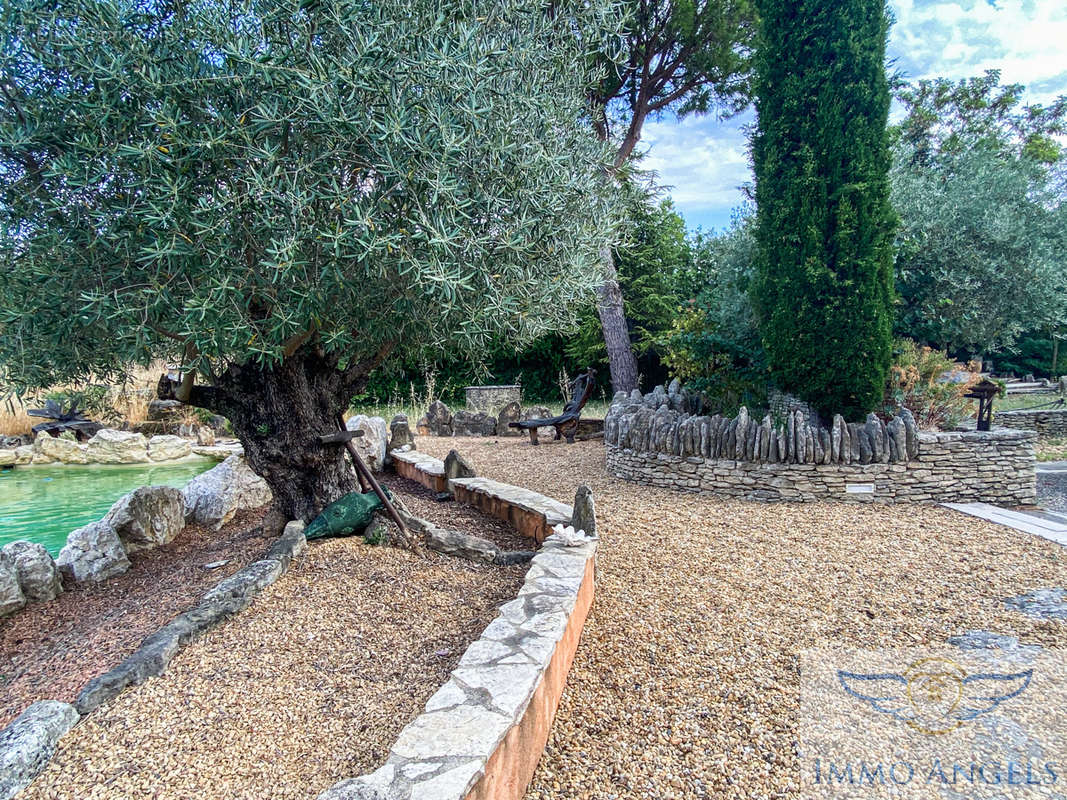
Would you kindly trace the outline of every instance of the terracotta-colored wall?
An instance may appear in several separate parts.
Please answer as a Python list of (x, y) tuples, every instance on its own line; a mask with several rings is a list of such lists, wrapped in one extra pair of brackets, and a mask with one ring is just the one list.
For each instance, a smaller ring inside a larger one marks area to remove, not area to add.
[(557, 645), (541, 683), (536, 690), (520, 722), (511, 729), (489, 759), (483, 776), (467, 795), (466, 800), (518, 800), (523, 797), (545, 747), (588, 612), (593, 600), (595, 579), (593, 559), (589, 559), (576, 603), (563, 636)]
[(454, 485), (453, 492), (457, 501), (470, 505), (490, 515), (507, 522), (521, 534), (535, 540), (539, 545), (552, 532), (543, 514), (517, 507), (503, 499), (476, 490), (472, 491), (462, 486)]
[(401, 476), (417, 482), (430, 489), (436, 492), (443, 492), (447, 490), (446, 482), (443, 475), (435, 475), (418, 469), (417, 465), (402, 461), (398, 459), (394, 459), (393, 463), (396, 471)]

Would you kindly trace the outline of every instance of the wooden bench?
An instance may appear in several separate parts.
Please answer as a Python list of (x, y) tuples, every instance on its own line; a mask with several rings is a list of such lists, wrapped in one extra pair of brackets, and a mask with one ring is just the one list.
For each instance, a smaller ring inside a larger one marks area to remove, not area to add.
[(580, 417), (583, 409), (592, 393), (594, 386), (596, 370), (589, 366), (586, 371), (569, 384), (571, 399), (564, 407), (562, 414), (553, 418), (533, 419), (509, 423), (509, 427), (529, 430), (531, 445), (538, 445), (538, 427), (555, 427), (555, 441), (565, 437), (568, 443), (574, 443)]

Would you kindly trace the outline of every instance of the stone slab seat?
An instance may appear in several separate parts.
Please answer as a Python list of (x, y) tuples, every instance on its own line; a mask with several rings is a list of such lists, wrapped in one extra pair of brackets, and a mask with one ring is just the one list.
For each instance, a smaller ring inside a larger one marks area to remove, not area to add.
[(444, 471), (444, 462), (439, 459), (414, 450), (408, 451), (397, 451), (390, 452), (396, 472), (402, 476), (419, 483), (434, 492), (441, 493), (448, 491), (447, 482)]
[(554, 526), (558, 524), (569, 525), (574, 511), (571, 506), (529, 490), (481, 477), (457, 478), (451, 481), (453, 494), (457, 500), (470, 505), (510, 524), (520, 533), (540, 543), (551, 534)]

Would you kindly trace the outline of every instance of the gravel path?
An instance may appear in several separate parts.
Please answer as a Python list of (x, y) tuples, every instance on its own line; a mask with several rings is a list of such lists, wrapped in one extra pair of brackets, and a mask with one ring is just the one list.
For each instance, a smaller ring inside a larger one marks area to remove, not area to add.
[[(244, 512), (217, 532), (189, 524), (169, 545), (133, 554), (128, 572), (99, 583), (65, 581), (65, 592), (53, 601), (31, 604), (0, 623), (0, 727), (5, 726), (31, 703), (44, 698), (72, 702), (86, 682), (119, 663), (136, 649), (143, 638), (195, 602), (199, 595), (249, 563), (269, 547), (271, 539), (261, 527), (262, 511)], [(213, 570), (204, 567), (205, 563), (227, 562)]]
[(440, 457), (456, 446), (484, 476), (529, 487), (569, 503), (579, 482), (593, 487), (602, 542), (598, 555), (598, 591), (547, 748), (526, 800), (600, 800), (610, 798), (795, 798), (799, 765), (794, 755), (799, 686), (796, 657), (801, 650), (839, 640), (863, 648), (941, 644), (950, 636), (980, 627), (1048, 646), (1067, 646), (1067, 630), (1062, 622), (1039, 621), (1005, 610), (1001, 600), (1039, 588), (1067, 585), (1065, 550), (1056, 544), (937, 507), (824, 504), (760, 504), (682, 494), (624, 482), (606, 476), (602, 442), (530, 446), (526, 440), (440, 439), (418, 438), (419, 449)]
[(189, 645), (174, 658), (164, 675), (123, 693), (111, 704), (89, 716), (64, 738), (49, 767), (20, 796), (20, 800), (152, 798), (156, 800), (279, 800), (312, 797), (340, 779), (374, 769), (382, 763), (400, 731), (447, 678), (467, 646), (495, 616), (499, 605), (515, 597), (526, 569), (480, 566), (430, 553), (424, 560), (395, 548), (366, 546), (359, 537), (315, 541), (284, 577), (264, 591), (246, 611)]

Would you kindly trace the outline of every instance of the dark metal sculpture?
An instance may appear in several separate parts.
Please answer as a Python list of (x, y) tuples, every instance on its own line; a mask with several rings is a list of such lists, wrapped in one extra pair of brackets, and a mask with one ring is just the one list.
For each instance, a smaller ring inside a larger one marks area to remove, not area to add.
[(555, 427), (555, 440), (565, 437), (568, 443), (574, 443), (581, 412), (592, 393), (595, 381), (596, 370), (590, 367), (569, 384), (571, 399), (565, 406), (561, 415), (552, 418), (534, 419), (508, 423), (510, 427), (529, 430), (532, 445), (539, 445), (537, 431), (539, 427)]
[(1001, 391), (1001, 387), (994, 382), (987, 379), (984, 379), (972, 387), (965, 397), (979, 400), (979, 407), (977, 415), (977, 431), (989, 431), (991, 428), (993, 400)]
[(78, 398), (72, 398), (65, 409), (61, 404), (51, 399), (47, 400), (43, 409), (31, 409), (26, 412), (29, 416), (44, 418), (52, 420), (33, 426), (34, 433), (45, 432), (56, 437), (64, 432), (71, 431), (80, 439), (88, 439), (104, 428), (103, 424), (90, 420), (78, 407)]

